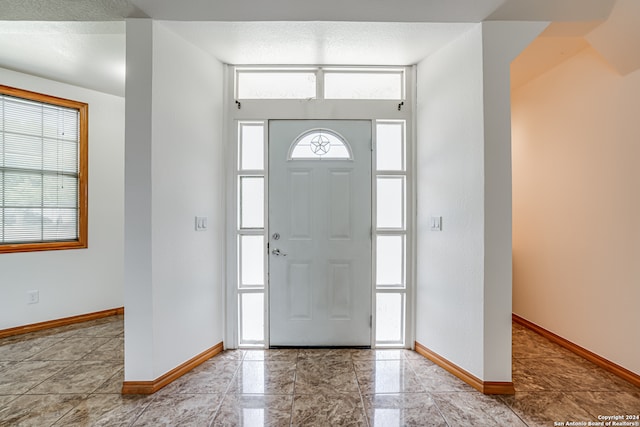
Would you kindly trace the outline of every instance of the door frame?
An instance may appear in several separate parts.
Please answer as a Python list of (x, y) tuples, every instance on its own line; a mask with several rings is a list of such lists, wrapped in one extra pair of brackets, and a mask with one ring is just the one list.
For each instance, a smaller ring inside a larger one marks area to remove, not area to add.
[[(270, 120), (366, 120), (371, 122), (372, 130), (371, 186), (372, 190), (371, 207), (373, 228), (372, 233), (372, 282), (375, 282), (376, 241), (375, 237), (376, 211), (375, 173), (376, 121), (403, 120), (406, 124), (406, 218), (405, 325), (404, 348), (413, 348), (415, 340), (415, 207), (415, 133), (415, 67), (405, 67), (405, 99), (400, 105), (398, 101), (378, 100), (327, 100), (321, 99), (299, 100), (241, 100), (239, 104), (235, 98), (235, 66), (227, 65), (224, 71), (225, 87), (223, 112), (225, 127), (223, 131), (226, 149), (227, 164), (226, 201), (226, 271), (223, 289), (224, 297), (224, 346), (230, 349), (239, 347), (238, 315), (238, 288), (237, 284), (238, 252), (237, 236), (238, 202), (236, 187), (238, 176), (238, 136), (239, 122), (264, 122), (264, 197), (265, 201), (263, 234), (266, 240), (269, 236), (268, 223), (268, 182), (269, 178), (268, 163), (269, 154), (268, 125)], [(264, 256), (265, 273), (264, 298), (264, 345), (255, 345), (256, 348), (269, 348), (269, 312), (268, 255), (265, 249)], [(371, 310), (372, 314), (371, 347), (375, 349), (376, 301), (376, 283), (372, 283), (372, 293)], [(253, 347), (250, 343), (243, 348)]]

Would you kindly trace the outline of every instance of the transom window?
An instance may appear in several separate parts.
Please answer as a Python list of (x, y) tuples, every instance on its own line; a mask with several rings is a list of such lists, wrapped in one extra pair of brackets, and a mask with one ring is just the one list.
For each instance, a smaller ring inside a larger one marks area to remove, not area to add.
[(347, 141), (339, 134), (329, 129), (314, 129), (306, 132), (297, 137), (294, 141), (289, 151), (289, 160), (308, 160), (337, 159), (352, 160), (352, 151)]
[(236, 97), (239, 99), (301, 99), (316, 98), (316, 74), (314, 70), (296, 69), (279, 70), (257, 69), (249, 69), (245, 70), (238, 70), (236, 74)]
[(324, 99), (351, 99), (374, 100), (399, 100), (403, 99), (404, 84), (404, 71), (384, 69), (378, 70), (373, 69), (369, 70), (349, 69), (332, 69), (324, 71)]
[(0, 86), (0, 252), (17, 252), (87, 247), (87, 104), (4, 86)]
[(303, 99), (310, 100), (314, 99), (353, 100), (405, 100), (405, 72), (404, 68), (370, 67), (366, 68), (360, 67), (268, 68), (245, 67), (235, 69), (235, 99)]

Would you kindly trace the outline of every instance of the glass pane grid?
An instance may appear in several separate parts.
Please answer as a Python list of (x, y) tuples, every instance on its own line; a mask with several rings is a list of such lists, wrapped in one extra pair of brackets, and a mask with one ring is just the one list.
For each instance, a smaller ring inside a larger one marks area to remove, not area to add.
[(239, 344), (259, 344), (264, 342), (264, 293), (240, 293), (238, 300), (239, 326), (240, 337)]
[(377, 176), (376, 183), (377, 213), (377, 229), (394, 229), (405, 230), (405, 176)]
[(404, 96), (404, 73), (400, 71), (357, 71), (325, 71), (324, 76), (324, 97), (327, 99), (352, 99), (375, 100), (401, 100)]
[(249, 170), (260, 171), (264, 170), (264, 123), (243, 122), (239, 122), (239, 142), (238, 147), (239, 151), (238, 155), (239, 169), (245, 171)]
[(264, 176), (239, 176), (239, 223), (240, 229), (262, 229), (264, 226)]
[(376, 154), (376, 169), (379, 171), (397, 171), (406, 172), (406, 154), (405, 121), (376, 121)]
[(238, 241), (239, 252), (238, 284), (239, 287), (264, 287), (264, 235), (240, 235)]
[(265, 242), (264, 229), (265, 165), (264, 122), (238, 122), (237, 155), (237, 186), (236, 190), (237, 200), (237, 269), (236, 280), (238, 297), (238, 316), (237, 321), (239, 337), (238, 345), (255, 348), (264, 347), (264, 299), (265, 277)]
[(356, 67), (316, 68), (243, 68), (236, 68), (235, 77), (235, 99), (255, 100), (266, 99), (316, 99), (359, 100), (405, 100), (405, 73), (403, 68), (360, 68)]
[(238, 70), (236, 73), (236, 94), (238, 99), (313, 99), (317, 97), (316, 88), (316, 70), (310, 71), (280, 70), (267, 71), (257, 70)]
[(407, 247), (407, 176), (405, 120), (378, 120), (376, 126), (376, 218), (376, 347), (400, 347), (405, 345), (405, 316)]
[(403, 345), (405, 333), (405, 295), (402, 293), (377, 293), (376, 298), (376, 345)]
[(405, 235), (378, 235), (376, 239), (376, 287), (405, 287)]

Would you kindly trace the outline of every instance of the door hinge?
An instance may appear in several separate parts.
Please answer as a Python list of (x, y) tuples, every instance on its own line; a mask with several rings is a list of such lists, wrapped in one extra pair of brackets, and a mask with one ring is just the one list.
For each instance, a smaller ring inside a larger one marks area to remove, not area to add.
[(369, 318), (369, 326), (371, 329), (372, 325), (372, 315), (370, 315)]

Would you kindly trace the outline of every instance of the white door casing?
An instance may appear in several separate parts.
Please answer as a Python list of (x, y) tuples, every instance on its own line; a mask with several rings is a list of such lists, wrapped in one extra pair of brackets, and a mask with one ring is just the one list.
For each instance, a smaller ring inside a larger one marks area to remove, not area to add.
[[(269, 346), (371, 346), (371, 327), (370, 320), (372, 303), (371, 196), (371, 120), (271, 120), (269, 124), (269, 335)], [(315, 158), (311, 159), (290, 159), (290, 150), (297, 137), (310, 129), (328, 129), (343, 137), (351, 149), (352, 159)]]

